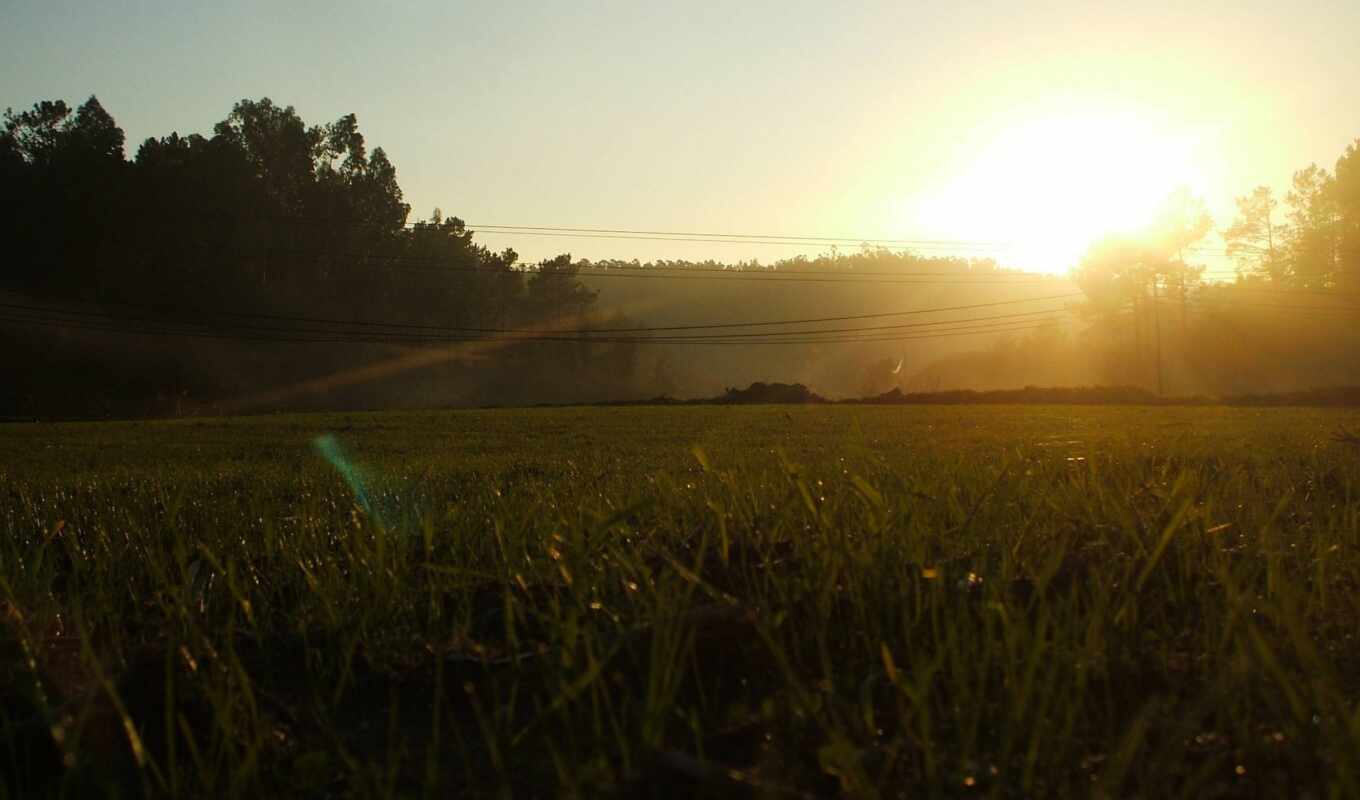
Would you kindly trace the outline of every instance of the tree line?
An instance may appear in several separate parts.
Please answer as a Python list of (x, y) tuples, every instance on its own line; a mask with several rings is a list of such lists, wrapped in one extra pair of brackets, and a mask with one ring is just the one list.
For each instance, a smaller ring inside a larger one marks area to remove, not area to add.
[[(294, 109), (265, 99), (241, 101), (206, 135), (174, 133), (142, 142), (130, 160), (125, 154), (125, 133), (94, 96), (74, 109), (61, 100), (43, 101), (22, 112), (6, 111), (0, 136), (0, 228), (7, 254), (0, 266), (0, 292), (66, 308), (115, 309), (160, 320), (195, 319), (207, 312), (309, 316), (471, 328), (511, 328), (567, 326), (593, 310), (597, 295), (580, 282), (569, 254), (524, 266), (512, 249), (493, 251), (476, 243), (462, 221), (439, 213), (413, 223), (392, 163), (381, 147), (369, 148), (353, 113), (326, 124), (307, 124)], [(342, 366), (387, 357), (382, 347), (263, 349), (228, 343), (149, 342), (65, 329), (41, 329), (13, 319), (0, 327), (5, 358), (0, 415), (134, 414), (173, 411), (168, 399), (190, 397), (201, 406), (260, 383), (300, 379)], [(538, 375), (529, 362), (562, 361), (542, 346), (530, 353), (506, 352), (501, 361)], [(596, 361), (575, 351), (568, 360), (580, 374)], [(371, 391), (358, 404), (383, 404)]]
[[(1235, 262), (1239, 284), (1279, 289), (1352, 291), (1360, 287), (1360, 142), (1357, 138), (1338, 159), (1333, 173), (1315, 163), (1295, 172), (1282, 206), (1275, 190), (1265, 184), (1236, 199), (1237, 213), (1232, 223), (1220, 231), (1228, 257)], [(1141, 231), (1106, 238), (1093, 244), (1077, 270), (1077, 277), (1095, 304), (1140, 302), (1159, 290), (1179, 296), (1202, 282), (1204, 264), (1195, 262), (1195, 249), (1215, 227), (1202, 201), (1182, 187), (1168, 198), (1153, 221)]]
[(1229, 254), (1235, 258), (1245, 278), (1284, 288), (1332, 289), (1349, 290), (1360, 287), (1360, 140), (1355, 141), (1339, 157), (1332, 172), (1313, 164), (1294, 173), (1283, 206), (1272, 187), (1262, 185), (1236, 200), (1238, 212), (1233, 224), (1223, 231)]
[[(0, 139), (0, 225), (8, 256), (0, 265), (0, 295), (85, 313), (91, 308), (154, 320), (220, 320), (223, 311), (251, 318), (383, 320), (453, 329), (570, 331), (576, 328), (821, 317), (832, 307), (873, 314), (1052, 295), (1071, 283), (1010, 272), (988, 259), (937, 257), (873, 247), (762, 263), (573, 260), (567, 253), (532, 265), (481, 245), (463, 222), (438, 211), (413, 222), (392, 162), (380, 147), (369, 148), (353, 114), (319, 125), (268, 99), (242, 100), (207, 134), (149, 137), (127, 158), (124, 132), (94, 97), (77, 107), (50, 100), (4, 116)], [(750, 381), (801, 382), (830, 397), (875, 395), (889, 390), (998, 389), (1027, 385), (1135, 385), (1184, 395), (1294, 390), (1353, 381), (1360, 364), (1360, 334), (1341, 304), (1360, 287), (1360, 143), (1358, 139), (1329, 170), (1313, 165), (1298, 171), (1282, 200), (1264, 186), (1239, 199), (1236, 219), (1219, 232), (1238, 271), (1234, 281), (1207, 280), (1201, 250), (1214, 225), (1202, 202), (1184, 189), (1173, 194), (1146, 230), (1095, 242), (1070, 277), (1087, 297), (1070, 309), (1085, 325), (1047, 324), (1024, 334), (761, 348), (638, 344), (625, 341), (514, 342), (362, 382), (334, 381), (330, 377), (396, 361), (418, 346), (387, 342), (289, 344), (121, 335), (78, 324), (33, 325), (21, 313), (0, 313), (0, 416), (135, 415), (278, 407), (430, 406), (707, 396)], [(860, 276), (900, 272), (952, 279), (905, 286), (859, 281), (811, 284), (751, 279), (794, 272)], [(610, 280), (617, 271), (702, 272), (706, 280)], [(229, 404), (265, 387), (312, 387), (261, 406)], [(1331, 305), (1321, 313), (1283, 308), (1295, 291)]]
[[(326, 124), (307, 124), (294, 109), (265, 99), (240, 101), (207, 135), (174, 133), (142, 142), (128, 159), (124, 132), (94, 97), (77, 107), (51, 100), (6, 115), (0, 136), (1, 226), (10, 257), (0, 267), (0, 292), (75, 310), (94, 308), (159, 320), (218, 320), (217, 313), (399, 322), (452, 328), (565, 330), (626, 324), (620, 308), (653, 325), (751, 317), (817, 317), (830, 302), (887, 311), (912, 303), (966, 303), (967, 286), (917, 292), (909, 298), (873, 287), (708, 281), (606, 281), (583, 274), (627, 269), (772, 274), (788, 269), (839, 272), (911, 270), (954, 274), (999, 273), (996, 263), (876, 250), (787, 259), (772, 265), (674, 262), (576, 261), (566, 254), (526, 266), (512, 249), (494, 251), (478, 244), (462, 221), (438, 212), (413, 222), (392, 162), (380, 147), (369, 148), (352, 113)], [(38, 327), (19, 318), (1, 325), (0, 416), (38, 416), (210, 412), (262, 387), (296, 384), (396, 358), (404, 348), (390, 344), (278, 344), (116, 335), (75, 325)], [(570, 342), (502, 344), (480, 357), (343, 387), (331, 383), (296, 402), (313, 407), (559, 402), (697, 394), (759, 378), (816, 380), (833, 391), (850, 392), (882, 383), (879, 367), (888, 356), (846, 358), (850, 345), (801, 349), (639, 347), (631, 342)]]
[(528, 324), (589, 308), (595, 297), (577, 282), (569, 258), (549, 260), (532, 270), (520, 269), (513, 250), (494, 252), (475, 243), (461, 221), (438, 213), (411, 225), (395, 168), (381, 147), (369, 150), (353, 113), (322, 125), (307, 125), (291, 106), (282, 108), (268, 99), (239, 101), (209, 136), (172, 134), (143, 141), (131, 161), (124, 157), (124, 133), (95, 97), (72, 110), (62, 101), (43, 101), (22, 112), (7, 111), (0, 139), (0, 175), (5, 183), (2, 229), (9, 257), (0, 272), (0, 288), (47, 298), (154, 305), (166, 311), (213, 307), (347, 312), (381, 318), (389, 312), (411, 321), (473, 326)]

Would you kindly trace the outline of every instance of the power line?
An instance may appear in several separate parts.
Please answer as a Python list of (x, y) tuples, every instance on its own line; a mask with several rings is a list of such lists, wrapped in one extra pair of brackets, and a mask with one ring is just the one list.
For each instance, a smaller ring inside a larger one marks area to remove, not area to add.
[[(849, 328), (798, 330), (754, 333), (729, 333), (669, 336), (581, 336), (579, 331), (505, 331), (499, 335), (452, 333), (441, 335), (400, 331), (355, 331), (351, 329), (323, 329), (250, 325), (220, 326), (174, 321), (158, 321), (87, 312), (69, 312), (50, 309), (20, 309), (9, 312), (30, 315), (22, 318), (36, 320), (65, 319), (78, 314), (73, 321), (85, 324), (110, 324), (117, 323), (139, 325), (156, 324), (178, 326), (169, 330), (187, 330), (194, 333), (210, 333), (222, 330), (242, 331), (272, 335), (283, 334), (341, 337), (347, 340), (380, 339), (386, 341), (401, 341), (494, 340), (516, 341), (538, 339), (604, 342), (640, 341), (657, 342), (757, 338), (773, 338), (789, 336), (816, 336), (830, 334), (881, 334), (886, 331), (896, 331), (929, 327), (935, 330), (953, 330), (960, 326), (986, 327), (1022, 323), (1054, 321), (1061, 318), (1063, 310), (1056, 310), (920, 323)], [(601, 328), (597, 333), (610, 334), (610, 330)]]
[(1237, 309), (1258, 310), (1267, 310), (1289, 312), (1305, 312), (1312, 313), (1323, 312), (1338, 313), (1348, 316), (1354, 316), (1360, 313), (1360, 307), (1352, 305), (1290, 305), (1255, 303), (1245, 303), (1232, 301), (1195, 298), (1192, 302), (1200, 306), (1208, 308), (1233, 310)]
[(816, 243), (875, 243), (909, 245), (984, 246), (1011, 246), (1010, 242), (991, 240), (909, 239), (891, 239), (867, 237), (782, 234), (740, 234), (709, 232), (669, 231), (580, 227), (565, 227), (526, 225), (499, 225), (464, 223), (467, 229), (477, 231), (502, 230), (510, 232), (526, 232), (530, 231), (651, 236), (703, 237), (709, 239), (802, 241)]
[[(1348, 330), (1355, 331), (1354, 318), (1330, 314), (1321, 314), (1274, 313), (1264, 314), (1260, 309), (1252, 310), (1251, 316), (1234, 318), (1228, 315), (1229, 309), (1219, 308), (1207, 308), (1191, 306), (1184, 310), (1190, 315), (1214, 324), (1219, 325), (1247, 320), (1253, 325), (1265, 325), (1344, 326)], [(1166, 303), (1166, 307), (1179, 308), (1178, 304)], [(1266, 315), (1270, 319), (1262, 319)]]
[[(623, 329), (604, 329), (612, 332), (667, 331), (730, 328), (745, 328), (769, 326), (801, 324), (814, 324), (872, 319), (880, 319), (889, 317), (971, 310), (1017, 304), (1065, 299), (1080, 296), (1080, 292), (1044, 297), (928, 309), (917, 309), (904, 311), (816, 318), (792, 321), (771, 321), (728, 323), (710, 323), (690, 325), (658, 326), (647, 328)], [(950, 322), (973, 321), (984, 319), (994, 319), (1035, 314), (1050, 313), (1049, 311), (1038, 311), (963, 320), (942, 321), (930, 323), (920, 323), (921, 326), (943, 324)]]
[(1258, 287), (1242, 284), (1230, 284), (1205, 287), (1216, 291), (1243, 292), (1258, 294), (1326, 296), (1337, 297), (1360, 297), (1360, 292), (1352, 292), (1330, 289), (1312, 289), (1306, 288), (1284, 289), (1265, 287)]
[(847, 338), (809, 339), (759, 339), (749, 340), (717, 339), (664, 341), (642, 340), (646, 343), (688, 345), (712, 344), (717, 345), (727, 344), (734, 345), (770, 345), (793, 344), (805, 345), (828, 344), (889, 343), (989, 334), (1000, 334), (1031, 331), (1047, 327), (1047, 322), (1031, 324), (1015, 325), (972, 326), (944, 331), (914, 332), (909, 335), (887, 335)]
[[(509, 233), (538, 233), (542, 235), (566, 234), (615, 235), (623, 237), (688, 237), (703, 240), (748, 240), (753, 244), (767, 241), (836, 244), (878, 244), (980, 247), (1012, 246), (1010, 242), (993, 240), (941, 239), (920, 239), (790, 234), (769, 234), (690, 231), (674, 231), (643, 229), (532, 225), (480, 224), (461, 221), (465, 232), (482, 232), (503, 231)], [(373, 227), (386, 227), (386, 223), (354, 218), (324, 217), (311, 217), (296, 215), (276, 216), (271, 219), (318, 224), (339, 222), (348, 225), (361, 224)], [(418, 220), (400, 224), (402, 228), (438, 231), (440, 223)]]
[[(932, 326), (981, 322), (988, 319), (999, 320), (1005, 316), (1013, 319), (991, 322), (990, 325), (1004, 325), (1025, 322), (1046, 321), (1059, 319), (1063, 315), (1063, 310), (1049, 310), (1042, 312), (1031, 312), (1026, 315), (1003, 315), (963, 320), (951, 320), (932, 323), (923, 323), (844, 328), (746, 333), (731, 333), (700, 335), (692, 335), (682, 338), (693, 339), (729, 339), (766, 338), (820, 334), (843, 334), (910, 329)], [(1013, 317), (1033, 316), (1037, 314), (1050, 315), (1043, 319), (1018, 320)]]
[[(965, 311), (1029, 303), (1079, 298), (1080, 293), (1067, 293), (1058, 295), (919, 309), (813, 318), (617, 328), (581, 328), (568, 331), (571, 335), (586, 335), (593, 339), (600, 334), (612, 335), (705, 330), (745, 329), (758, 327), (793, 326)], [(195, 309), (193, 313), (238, 319), (264, 320), (312, 325), (338, 326), (341, 330), (325, 329), (274, 328), (255, 326), (253, 330), (272, 333), (301, 333), (334, 334), (350, 326), (373, 329), (372, 333), (397, 335), (407, 331), (509, 336), (535, 336), (544, 333), (537, 329), (467, 327), (370, 320), (344, 320), (334, 318)], [(0, 302), (0, 308), (26, 313), (51, 314), (125, 322), (212, 327), (207, 322), (151, 316), (132, 317), (115, 315), (104, 312), (15, 303)], [(781, 332), (781, 335), (796, 333), (812, 334), (931, 326), (1018, 317), (1060, 312), (1064, 309), (1050, 309), (1030, 312), (872, 328), (793, 331)], [(120, 302), (123, 307), (146, 311), (149, 307)]]
[(1046, 324), (1032, 324), (1008, 327), (983, 326), (907, 335), (841, 339), (764, 339), (745, 341), (722, 338), (707, 339), (691, 338), (590, 338), (559, 336), (492, 337), (458, 337), (395, 338), (388, 336), (318, 338), (309, 337), (255, 336), (246, 331), (197, 331), (177, 329), (123, 326), (65, 319), (0, 316), (0, 323), (129, 334), (270, 342), (333, 344), (443, 345), (455, 342), (477, 343), (482, 342), (556, 342), (671, 345), (802, 345), (894, 342), (1028, 331), (1043, 328)]
[[(913, 252), (960, 259), (999, 258), (1023, 248), (1026, 244), (1009, 240), (862, 237), (815, 234), (763, 234), (573, 226), (487, 224), (463, 222), (462, 232), (467, 234), (516, 235), (566, 239), (611, 239), (637, 241), (806, 247), (821, 245), (870, 246), (881, 250)], [(1231, 256), (1221, 247), (1200, 246), (1187, 248), (1186, 253), (1201, 257), (1226, 258)], [(403, 229), (439, 231), (439, 226), (432, 222), (418, 220), (401, 224)], [(339, 218), (277, 217), (277, 219), (318, 224), (343, 220)], [(385, 224), (361, 222), (372, 225)]]
[[(892, 238), (857, 236), (833, 236), (822, 234), (786, 234), (740, 233), (576, 226), (509, 224), (484, 224), (460, 220), (466, 233), (497, 233), (531, 235), (564, 238), (610, 238), (709, 243), (727, 241), (744, 244), (780, 244), (805, 246), (818, 244), (849, 245), (871, 244), (896, 245), (909, 249), (918, 247), (956, 249), (963, 248), (994, 252), (1009, 252), (1022, 247), (1024, 243), (1010, 240), (918, 238)], [(356, 221), (378, 226), (385, 224), (339, 218), (286, 216), (274, 218), (318, 224), (337, 222), (352, 224)], [(1204, 246), (1186, 247), (1185, 252), (1197, 255), (1228, 256), (1227, 248)], [(439, 230), (438, 224), (428, 221), (417, 220), (403, 223), (402, 228)]]
[(911, 244), (886, 244), (895, 240), (875, 240), (831, 239), (824, 237), (789, 237), (747, 238), (724, 234), (661, 234), (653, 235), (625, 232), (557, 232), (571, 229), (541, 229), (482, 226), (468, 230), (485, 235), (519, 235), (571, 239), (591, 239), (719, 244), (768, 245), (805, 247), (845, 245), (849, 247), (867, 245), (892, 251), (924, 249), (951, 252), (962, 250), (978, 250), (984, 253), (1008, 251), (1008, 247), (987, 244), (922, 240)]

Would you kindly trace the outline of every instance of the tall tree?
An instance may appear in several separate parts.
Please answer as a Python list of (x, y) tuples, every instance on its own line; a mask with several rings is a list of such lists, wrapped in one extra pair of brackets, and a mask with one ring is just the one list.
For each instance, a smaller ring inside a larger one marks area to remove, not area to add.
[(1186, 329), (1187, 300), (1190, 289), (1199, 282), (1204, 267), (1189, 263), (1187, 256), (1195, 244), (1202, 240), (1212, 228), (1212, 220), (1202, 199), (1192, 194), (1188, 188), (1180, 187), (1166, 198), (1149, 229), (1147, 237), (1161, 267), (1152, 276), (1155, 294), (1159, 286), (1164, 286), (1168, 292), (1175, 291), (1179, 306), (1182, 332)]
[(245, 152), (234, 142), (218, 137), (208, 139), (196, 134), (184, 137), (174, 133), (162, 138), (145, 140), (135, 155), (130, 193), (134, 211), (131, 270), (137, 298), (168, 306), (199, 304), (205, 295), (226, 306), (255, 306), (261, 293), (260, 276), (275, 221), (261, 216), (271, 203)]
[(1110, 236), (1091, 244), (1074, 273), (1074, 279), (1087, 297), (1090, 304), (1089, 310), (1096, 319), (1112, 322), (1131, 309), (1134, 316), (1133, 336), (1139, 350), (1144, 337), (1143, 312), (1149, 304), (1153, 274), (1162, 267), (1164, 259), (1149, 248), (1146, 243), (1130, 236)]
[(26, 165), (39, 168), (49, 165), (61, 148), (70, 115), (70, 109), (63, 100), (36, 102), (31, 109), (16, 114), (12, 109), (6, 109), (4, 131), (0, 137), (3, 141), (5, 149)]
[(1147, 231), (1149, 244), (1165, 253), (1168, 258), (1173, 258), (1183, 263), (1186, 261), (1187, 250), (1202, 239), (1212, 228), (1212, 220), (1202, 199), (1195, 195), (1186, 187), (1179, 187), (1164, 200)]
[(0, 139), (0, 160), (4, 165), (7, 186), (4, 195), (3, 234), (10, 251), (11, 266), (0, 277), (7, 285), (41, 293), (65, 293), (98, 297), (119, 253), (110, 240), (121, 229), (119, 191), (124, 175), (123, 132), (93, 95), (73, 112), (63, 101), (44, 101), (19, 114), (7, 109)]
[(1339, 241), (1340, 269), (1346, 284), (1351, 286), (1360, 285), (1360, 138), (1351, 143), (1336, 163), (1334, 175), (1335, 199), (1339, 215)]
[(1289, 239), (1292, 274), (1300, 285), (1309, 288), (1328, 288), (1335, 284), (1338, 268), (1340, 221), (1334, 180), (1327, 170), (1312, 164), (1306, 168), (1295, 172), (1287, 199), (1289, 207), (1290, 235)]
[(318, 127), (307, 127), (292, 106), (278, 107), (267, 97), (257, 101), (243, 100), (235, 104), (230, 115), (214, 127), (215, 136), (233, 144), (244, 154), (280, 211), (295, 214), (303, 213), (306, 192), (314, 177), (314, 159), (322, 150), (325, 131)]
[(1232, 225), (1222, 232), (1228, 255), (1237, 261), (1240, 273), (1262, 277), (1277, 285), (1283, 285), (1288, 279), (1288, 265), (1283, 252), (1286, 230), (1275, 221), (1274, 214), (1279, 204), (1269, 186), (1258, 186), (1250, 194), (1236, 198), (1238, 214)]
[(87, 159), (93, 164), (123, 164), (124, 158), (125, 134), (95, 96), (91, 97), (78, 108), (69, 127), (65, 132), (68, 146), (80, 159)]
[(284, 303), (326, 292), (346, 306), (371, 294), (375, 277), (374, 259), (394, 252), (409, 210), (397, 182), (395, 168), (380, 147), (369, 153), (354, 114), (349, 114), (328, 125), (308, 126), (291, 106), (281, 107), (268, 98), (238, 101), (229, 116), (214, 127), (214, 139), (240, 152), (265, 194), (261, 206), (241, 211), (268, 222), (267, 240), (256, 243), (258, 284)]
[(567, 253), (539, 263), (527, 282), (526, 302), (537, 318), (543, 320), (551, 320), (554, 325), (569, 328), (578, 326), (584, 313), (595, 301), (597, 293), (578, 282), (579, 268)]
[(1111, 236), (1097, 242), (1088, 249), (1075, 274), (1076, 281), (1090, 300), (1092, 315), (1109, 327), (1127, 311), (1132, 311), (1132, 334), (1134, 354), (1141, 360), (1149, 350), (1153, 354), (1155, 384), (1160, 392), (1163, 387), (1162, 356), (1162, 320), (1168, 292), (1177, 290), (1183, 330), (1186, 326), (1186, 301), (1190, 287), (1199, 281), (1203, 268), (1189, 263), (1188, 256), (1193, 245), (1202, 239), (1213, 225), (1202, 200), (1181, 187), (1166, 198), (1152, 222), (1141, 233), (1130, 236)]

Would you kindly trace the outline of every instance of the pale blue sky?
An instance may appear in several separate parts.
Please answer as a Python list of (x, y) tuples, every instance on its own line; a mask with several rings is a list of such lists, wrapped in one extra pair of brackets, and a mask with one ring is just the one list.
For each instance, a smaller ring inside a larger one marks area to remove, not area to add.
[[(1328, 167), (1360, 130), (1354, 36), (1360, 29), (1360, 3), (1164, 3), (1100, 5), (1085, 2), (1005, 3), (547, 3), (543, 4), (411, 2), (394, 11), (375, 3), (5, 2), (0, 37), (0, 106), (26, 107), (37, 99), (98, 97), (128, 133), (130, 157), (146, 136), (208, 131), (239, 98), (268, 96), (318, 123), (355, 111), (368, 141), (389, 151), (416, 216), (438, 206), (471, 222), (921, 238), (1020, 238), (1005, 209), (1026, 206), (1025, 231), (1102, 206), (1074, 196), (1134, 180), (1149, 194), (1172, 180), (1138, 161), (1192, 158), (1196, 187), (1225, 225), (1233, 197), (1264, 181), (1283, 187), (1291, 170), (1315, 160)], [(532, 258), (567, 249), (581, 256), (776, 258), (787, 248), (490, 238)], [(1034, 234), (1041, 241), (1086, 234), (1103, 219), (1093, 212), (1067, 228)], [(1035, 136), (1077, 130), (1083, 140), (1034, 150)], [(1115, 129), (1110, 147), (1085, 146)], [(1110, 181), (1091, 182), (1114, 164)]]

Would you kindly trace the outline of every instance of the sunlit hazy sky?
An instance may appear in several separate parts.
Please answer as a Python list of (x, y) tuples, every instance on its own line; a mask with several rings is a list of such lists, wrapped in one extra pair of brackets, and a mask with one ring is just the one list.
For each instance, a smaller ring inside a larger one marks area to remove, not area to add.
[[(209, 131), (238, 98), (269, 96), (315, 124), (355, 111), (370, 145), (387, 149), (416, 217), (438, 208), (476, 224), (546, 225), (743, 233), (1014, 241), (999, 259), (1031, 268), (1062, 269), (1099, 230), (1136, 224), (1155, 200), (1183, 182), (1204, 195), (1219, 227), (1232, 221), (1232, 197), (1264, 182), (1284, 189), (1292, 171), (1315, 160), (1328, 168), (1360, 131), (1359, 2), (1035, 3), (512, 3), (406, 2), (398, 11), (373, 2), (74, 2), (6, 0), (0, 28), (0, 105), (22, 108), (39, 99), (97, 96), (128, 133), (129, 157), (147, 136)], [(484, 237), (534, 260), (564, 250), (583, 257), (778, 258), (798, 251), (787, 247)]]

